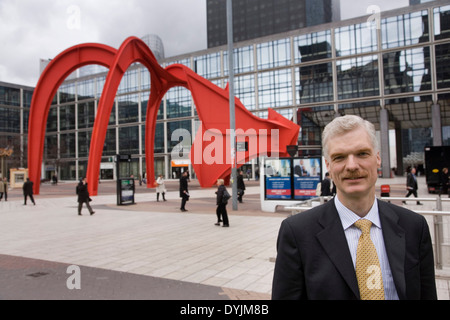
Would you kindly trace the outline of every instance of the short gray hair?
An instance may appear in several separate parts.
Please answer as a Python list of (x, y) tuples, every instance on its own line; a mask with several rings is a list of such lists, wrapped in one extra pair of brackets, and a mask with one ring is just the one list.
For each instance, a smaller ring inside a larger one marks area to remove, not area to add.
[(368, 134), (371, 140), (373, 148), (377, 153), (379, 150), (379, 146), (374, 125), (368, 121), (361, 118), (361, 117), (354, 115), (344, 115), (336, 118), (325, 126), (322, 137), (322, 142), (323, 154), (325, 159), (329, 160), (328, 147), (328, 143), (330, 138), (341, 135), (350, 131), (360, 128), (364, 129)]

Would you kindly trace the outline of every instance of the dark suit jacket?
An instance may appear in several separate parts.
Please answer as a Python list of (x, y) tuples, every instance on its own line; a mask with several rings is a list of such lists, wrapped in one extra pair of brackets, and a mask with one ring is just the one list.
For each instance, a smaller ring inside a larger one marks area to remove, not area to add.
[(417, 181), (414, 177), (412, 173), (409, 173), (407, 177), (407, 188), (413, 190), (417, 190), (418, 188)]
[[(355, 271), (342, 225), (333, 199), (325, 204), (288, 218), (281, 224), (277, 245), (278, 251), (274, 274), (272, 293), (272, 299), (315, 299), (351, 300), (360, 298)], [(400, 299), (437, 299), (434, 271), (434, 263), (431, 239), (427, 223), (423, 217), (406, 209), (383, 201), (377, 200), (386, 250), (395, 285)]]
[(180, 195), (181, 198), (186, 197), (186, 193), (184, 191), (188, 192), (188, 181), (186, 176), (181, 176), (179, 183), (179, 187)]
[(31, 181), (26, 181), (23, 185), (23, 194), (26, 195), (33, 195), (33, 182)]

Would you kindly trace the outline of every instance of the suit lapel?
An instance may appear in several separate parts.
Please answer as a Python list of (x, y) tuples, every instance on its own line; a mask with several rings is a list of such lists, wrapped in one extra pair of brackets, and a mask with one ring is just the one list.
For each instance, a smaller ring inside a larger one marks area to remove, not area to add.
[(338, 213), (334, 204), (334, 199), (323, 206), (325, 209), (319, 219), (319, 223), (324, 229), (316, 235), (319, 241), (333, 263), (356, 297), (359, 298), (359, 291), (355, 272), (347, 241), (344, 232)]
[(398, 223), (398, 216), (391, 206), (382, 201), (378, 201), (380, 219), (382, 227), (382, 231), (384, 239), (386, 251), (393, 278), (397, 291), (397, 293), (400, 299), (406, 299), (406, 286), (404, 274), (405, 253), (405, 233)]

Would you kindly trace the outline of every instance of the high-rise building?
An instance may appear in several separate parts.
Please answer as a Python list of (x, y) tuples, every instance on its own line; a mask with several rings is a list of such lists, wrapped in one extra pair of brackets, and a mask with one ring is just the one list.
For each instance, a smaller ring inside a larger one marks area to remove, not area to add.
[[(234, 42), (243, 41), (317, 25), (330, 22), (334, 20), (339, 20), (339, 1), (325, 0), (233, 0), (233, 24)], [(226, 1), (222, 0), (207, 0), (207, 26), (208, 48), (220, 46), (227, 43), (226, 5)]]

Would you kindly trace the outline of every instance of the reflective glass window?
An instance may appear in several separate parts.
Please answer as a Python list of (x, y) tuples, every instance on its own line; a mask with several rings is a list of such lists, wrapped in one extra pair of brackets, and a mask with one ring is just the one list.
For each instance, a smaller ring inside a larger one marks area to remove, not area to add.
[(51, 107), (49, 111), (47, 123), (47, 132), (54, 132), (58, 131), (58, 116), (57, 118), (58, 111), (57, 107)]
[(364, 23), (346, 26), (335, 29), (336, 56), (342, 56), (365, 53), (370, 52), (377, 50), (377, 43), (376, 28), (371, 27)]
[(259, 44), (257, 45), (258, 69), (261, 70), (269, 68), (273, 68), (290, 64), (291, 60), (290, 39), (285, 39), (277, 40)]
[(20, 106), (20, 89), (11, 88), (7, 87), (0, 86), (0, 104), (12, 106)]
[(334, 119), (335, 114), (333, 105), (322, 105), (324, 106), (319, 106), (303, 108), (298, 108), (296, 112), (297, 114), (297, 124), (301, 126), (300, 131), (299, 137), (299, 141), (304, 145), (321, 145), (321, 132), (323, 127)]
[(141, 90), (146, 90), (150, 89), (151, 83), (150, 72), (144, 67), (140, 69), (141, 81)]
[(109, 128), (106, 133), (106, 134), (103, 151), (103, 156), (110, 156), (115, 155), (117, 154), (116, 147), (116, 129), (114, 128)]
[(62, 161), (61, 163), (60, 161), (59, 171), (60, 179), (63, 180), (75, 180), (76, 178), (76, 162), (74, 161)]
[(192, 103), (191, 94), (189, 90), (185, 88), (181, 87), (176, 87), (170, 89), (166, 95), (166, 106), (167, 118), (171, 118), (184, 117), (191, 116), (191, 111)]
[(292, 85), (291, 78), (292, 78), (290, 69), (286, 69), (280, 70), (266, 72), (258, 74), (259, 108), (269, 108), (285, 106), (292, 105)]
[(435, 39), (438, 40), (446, 38), (450, 38), (450, 5), (446, 5), (448, 6), (437, 7), (439, 8), (434, 8), (434, 31)]
[(386, 18), (381, 20), (382, 46), (385, 49), (416, 44), (420, 42), (427, 42), (429, 39), (428, 16), (427, 10), (422, 10), (422, 11)]
[(119, 94), (124, 93), (133, 92), (138, 90), (138, 78), (139, 74), (138, 69), (131, 69), (126, 72), (123, 77), (121, 81), (119, 86), (118, 91)]
[[(144, 122), (146, 121), (148, 104), (150, 93), (151, 92), (141, 92), (140, 96), (141, 98), (141, 121)], [(158, 110), (157, 117), (158, 120), (164, 118), (164, 103), (165, 102), (161, 101), (160, 106)]]
[(78, 103), (78, 127), (79, 129), (88, 128), (92, 128), (94, 124), (95, 118), (95, 104), (94, 100), (89, 102), (84, 102)]
[(106, 79), (106, 77), (105, 76), (101, 76), (97, 78), (96, 79), (96, 95), (97, 97), (101, 97), (101, 96)]
[(327, 101), (333, 100), (333, 87), (332, 62), (320, 64), (303, 66), (296, 68), (296, 86), (298, 89), (299, 98), (298, 103), (307, 103)]
[(440, 106), (441, 119), (443, 128), (443, 139), (444, 145), (450, 145), (450, 93), (446, 93), (442, 94), (439, 94), (438, 97), (438, 102), (437, 102)]
[[(0, 132), (16, 133), (20, 133), (20, 108), (0, 107)], [(0, 147), (5, 147), (3, 146), (0, 145)]]
[(65, 133), (60, 135), (60, 154), (61, 158), (74, 158), (76, 157), (75, 150), (75, 134), (74, 132), (72, 133)]
[(436, 64), (436, 68), (437, 84), (438, 89), (445, 88), (450, 88), (450, 43), (443, 43), (445, 44), (435, 45)]
[(91, 99), (95, 97), (95, 84), (94, 79), (90, 79), (78, 82), (77, 92), (78, 96), (78, 101), (87, 99)]
[[(393, 119), (400, 122), (403, 127), (409, 128), (413, 127), (420, 128), (424, 128), (431, 127), (431, 109), (432, 101), (431, 96), (427, 95), (423, 96), (414, 96), (398, 98), (388, 99), (385, 100), (385, 107), (389, 112)], [(409, 146), (413, 147), (415, 143), (420, 143), (420, 139)], [(422, 151), (424, 146), (420, 146)]]
[(24, 90), (23, 93), (23, 106), (26, 107), (30, 107), (32, 99), (33, 91)]
[(46, 135), (45, 138), (44, 151), (45, 159), (58, 159), (58, 138), (56, 134), (51, 134), (53, 135)]
[(156, 153), (164, 153), (164, 123), (157, 123), (156, 126), (155, 132), (154, 151)]
[(216, 78), (221, 76), (221, 57), (220, 52), (216, 52), (218, 53), (214, 53), (197, 57), (195, 57), (194, 62), (194, 71), (201, 76), (205, 78)]
[(247, 75), (243, 76), (235, 77), (235, 95), (239, 98), (242, 103), (248, 110), (252, 110), (256, 108), (255, 93), (255, 79), (254, 75)]
[(338, 113), (341, 115), (357, 115), (368, 121), (372, 123), (378, 123), (380, 118), (380, 111), (381, 109), (379, 100), (373, 100), (371, 101), (364, 101), (351, 103), (339, 104), (338, 107)]
[(348, 99), (362, 97), (379, 95), (378, 66), (377, 56), (373, 55), (341, 60), (337, 60), (337, 77), (338, 99)]
[(431, 89), (430, 54), (430, 47), (425, 47), (419, 48), (391, 52), (383, 54), (384, 78), (385, 94), (392, 94), (406, 92), (414, 92)]
[(65, 84), (61, 85), (59, 90), (60, 98), (60, 103), (73, 102), (75, 101), (75, 92), (76, 90), (75, 83), (68, 83), (70, 84)]
[(132, 94), (130, 95), (120, 96), (117, 98), (118, 102), (118, 106), (119, 124), (127, 123), (138, 122), (139, 111), (138, 98), (138, 94)]
[(139, 154), (139, 126), (133, 126), (129, 127), (119, 127), (119, 153), (124, 154)]
[[(192, 143), (193, 139), (192, 135), (191, 120), (181, 120), (183, 121), (167, 122), (167, 142), (168, 152), (172, 152), (173, 148), (178, 145), (178, 147), (186, 143), (190, 142), (189, 148)], [(189, 154), (190, 150), (180, 150), (179, 157), (185, 157)], [(183, 144), (184, 138), (188, 139)]]
[[(233, 51), (234, 59), (233, 61), (235, 74), (247, 72), (254, 70), (254, 55), (253, 46), (245, 46), (247, 47), (235, 48)], [(229, 71), (228, 62), (228, 52), (224, 51), (223, 57), (224, 61), (224, 74), (228, 76), (228, 69)]]
[[(28, 133), (29, 115), (29, 109), (24, 109), (23, 112), (23, 129), (24, 133)], [(26, 136), (23, 138), (27, 138), (27, 134)], [(25, 143), (26, 145), (26, 142)]]
[(92, 132), (90, 131), (80, 131), (82, 132), (78, 132), (78, 157), (82, 158), (84, 157), (88, 157), (89, 155), (89, 151), (91, 138)]
[(74, 130), (75, 128), (75, 105), (67, 105), (65, 106), (61, 106), (60, 109), (59, 113), (60, 121), (60, 129), (61, 131), (70, 130)]
[(316, 32), (304, 35), (298, 36), (294, 38), (294, 45), (295, 63), (299, 63), (311, 61), (328, 58), (331, 58), (332, 54), (331, 39), (331, 30), (326, 30), (324, 31)]

